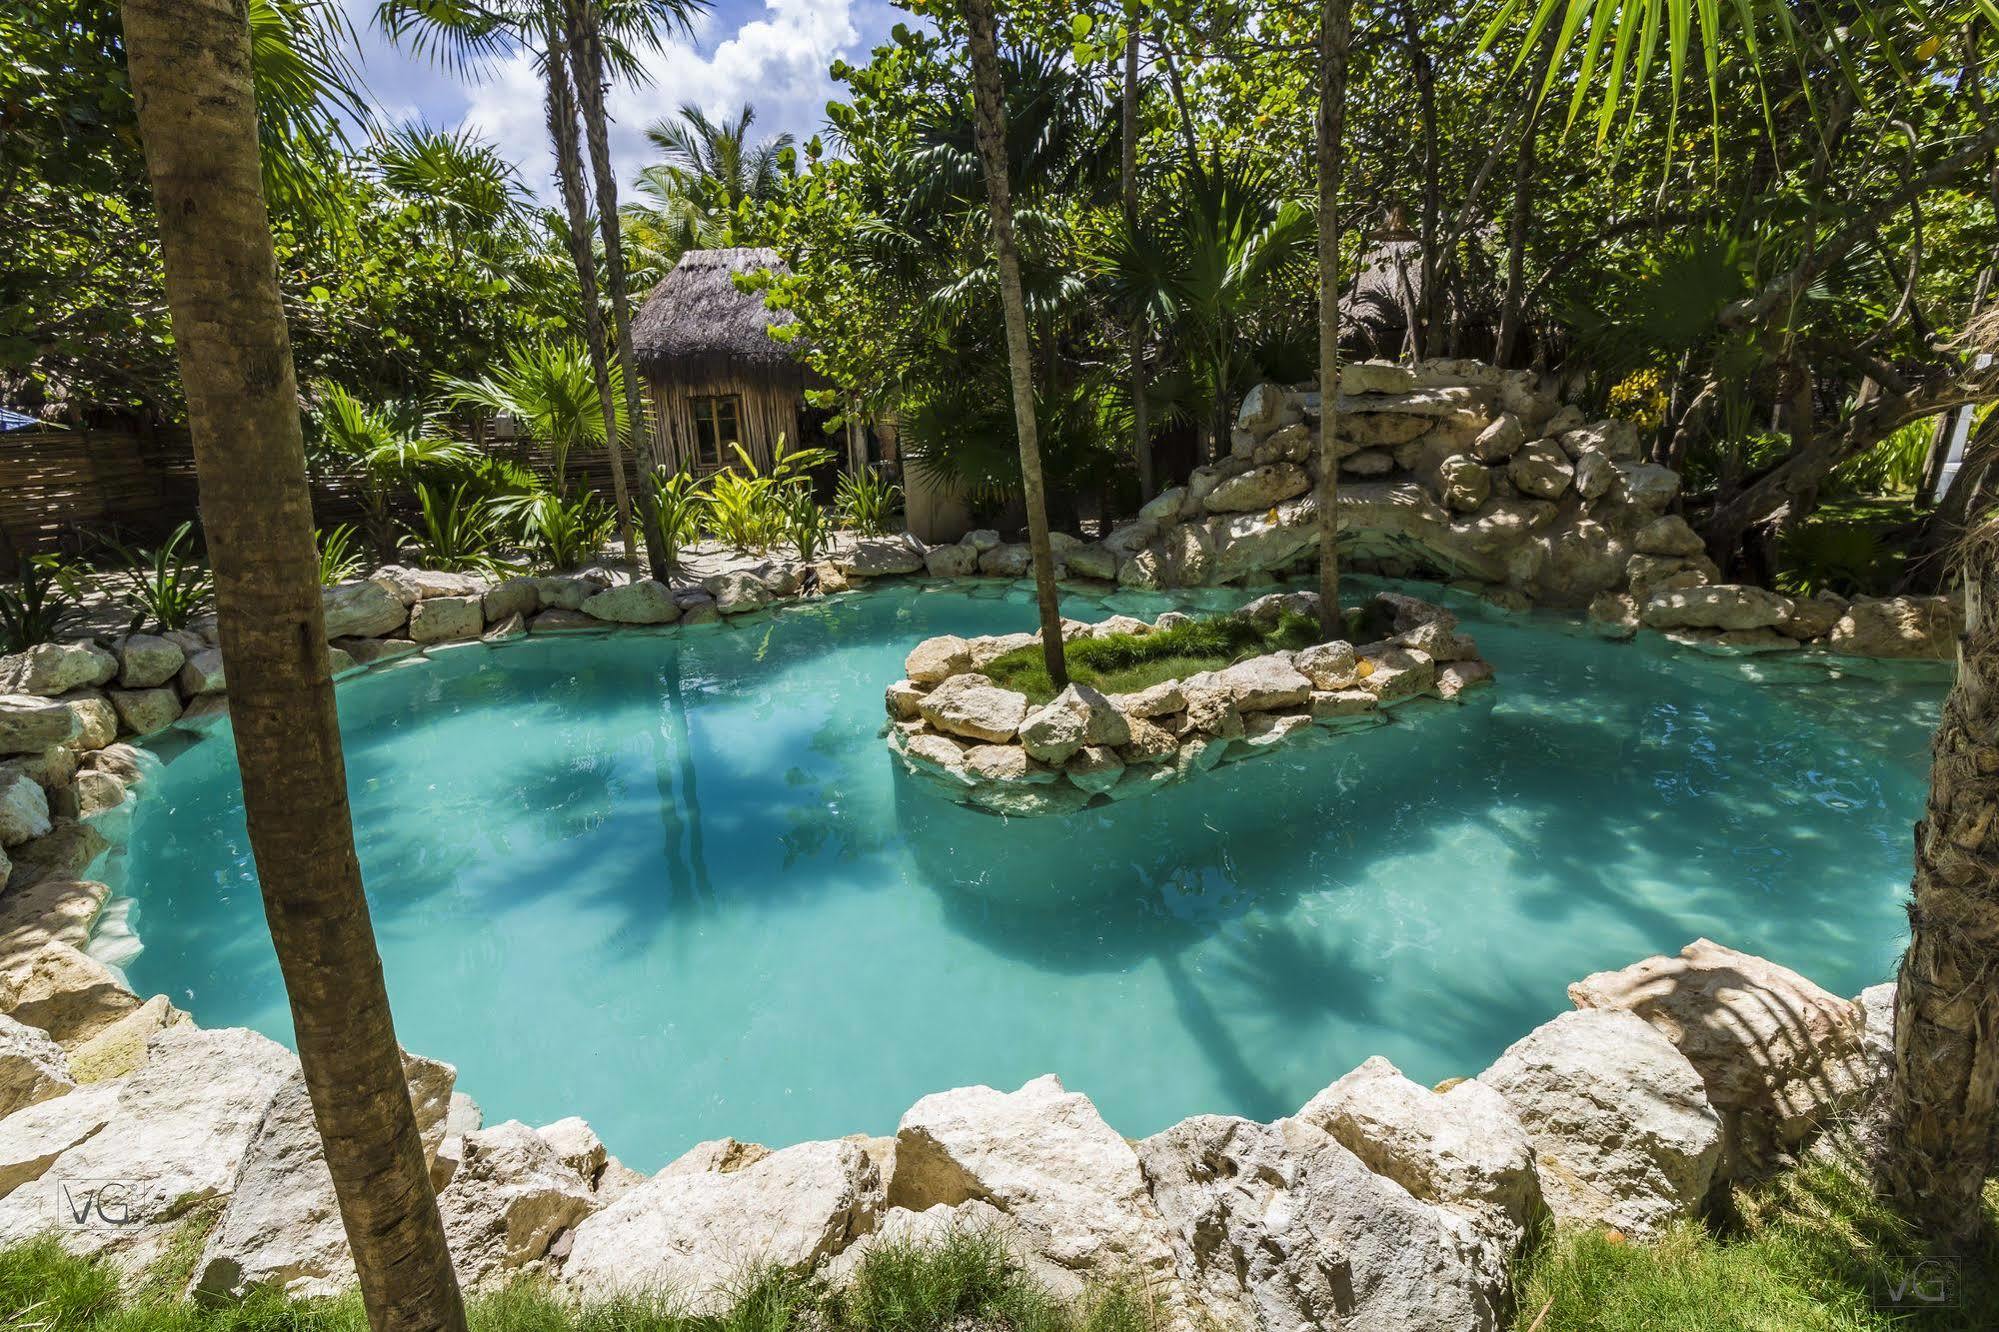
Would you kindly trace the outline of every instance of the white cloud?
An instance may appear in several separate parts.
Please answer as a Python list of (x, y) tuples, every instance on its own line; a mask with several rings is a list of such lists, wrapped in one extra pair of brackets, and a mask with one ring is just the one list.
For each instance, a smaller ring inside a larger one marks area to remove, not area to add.
[[(758, 109), (757, 133), (768, 135), (787, 130), (803, 138), (817, 131), (834, 86), (826, 71), (835, 58), (854, 58), (863, 38), (856, 25), (854, 0), (765, 0), (762, 15), (732, 28), (725, 12), (704, 16), (694, 41), (676, 41), (645, 57), (651, 80), (645, 87), (613, 86), (608, 105), (614, 121), (611, 147), (623, 191), (628, 191), (633, 175), (654, 156), (642, 136), (647, 125), (670, 116), (685, 102), (713, 115), (732, 114), (747, 100)], [(551, 202), (555, 196), (540, 80), (532, 56), (521, 54), (491, 71), (483, 81), (467, 88), (462, 123), (491, 139), (518, 166), (529, 186)], [(730, 33), (710, 48), (703, 38)]]

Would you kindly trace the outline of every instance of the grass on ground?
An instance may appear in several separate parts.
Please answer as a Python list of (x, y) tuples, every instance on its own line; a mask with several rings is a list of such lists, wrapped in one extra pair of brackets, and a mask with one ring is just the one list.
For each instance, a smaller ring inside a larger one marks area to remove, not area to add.
[[(1064, 647), (1070, 679), (1108, 694), (1134, 692), (1168, 680), (1225, 667), (1238, 661), (1274, 652), (1300, 649), (1322, 640), (1316, 620), (1288, 611), (1268, 630), (1240, 617), (1221, 615), (1144, 634), (1123, 633), (1070, 641)], [(1003, 687), (1023, 693), (1035, 704), (1046, 702), (1055, 695), (1038, 643), (1009, 652), (992, 661), (983, 672)]]
[[(773, 1269), (744, 1275), (726, 1312), (692, 1316), (671, 1296), (627, 1297), (577, 1304), (558, 1298), (542, 1284), (526, 1281), (467, 1301), (471, 1332), (959, 1332), (979, 1326), (1018, 1332), (1155, 1332), (1160, 1320), (1141, 1293), (1120, 1286), (1093, 1289), (1074, 1305), (1058, 1300), (1027, 1275), (996, 1234), (963, 1229), (932, 1245), (880, 1244), (863, 1257), (852, 1282), (842, 1291)], [(239, 1303), (189, 1303), (162, 1293), (166, 1282), (142, 1281), (135, 1290), (123, 1291), (113, 1268), (68, 1254), (51, 1238), (0, 1251), (0, 1328), (52, 1332), (369, 1332), (358, 1294), (329, 1299), (297, 1299), (260, 1292)]]
[(1958, 1308), (1923, 1309), (1910, 1293), (1900, 1309), (1885, 1305), (1896, 1285), (1907, 1281), (1924, 1250), (1903, 1221), (1876, 1197), (1862, 1171), (1850, 1162), (1820, 1161), (1806, 1164), (1767, 1188), (1736, 1195), (1737, 1216), (1725, 1226), (1678, 1225), (1660, 1242), (1644, 1245), (1614, 1240), (1602, 1232), (1565, 1232), (1529, 1258), (1521, 1273), (1514, 1332), (1763, 1332), (1987, 1332), (1999, 1327), (1999, 1223), (1999, 1183), (1987, 1189), (1987, 1239), (1973, 1252), (1954, 1255), (1941, 1267)]

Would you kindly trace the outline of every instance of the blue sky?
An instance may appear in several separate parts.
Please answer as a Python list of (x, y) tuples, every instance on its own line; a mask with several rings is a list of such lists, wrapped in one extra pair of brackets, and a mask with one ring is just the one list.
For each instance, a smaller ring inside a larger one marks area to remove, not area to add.
[[(652, 79), (649, 87), (614, 87), (609, 103), (615, 124), (611, 143), (624, 193), (638, 169), (653, 159), (643, 139), (643, 128), (688, 101), (713, 114), (732, 113), (746, 100), (757, 107), (759, 135), (790, 131), (803, 139), (821, 128), (824, 104), (835, 90), (826, 70), (835, 58), (860, 61), (903, 15), (883, 0), (714, 0), (713, 8), (697, 22), (695, 39), (678, 41), (647, 57)], [(373, 0), (340, 0), (361, 43), (359, 66), (376, 114), (389, 121), (420, 120), (437, 128), (477, 130), (518, 166), (527, 185), (546, 200), (554, 195), (538, 77), (525, 55), (489, 72), (478, 82), (394, 48), (372, 27)]]

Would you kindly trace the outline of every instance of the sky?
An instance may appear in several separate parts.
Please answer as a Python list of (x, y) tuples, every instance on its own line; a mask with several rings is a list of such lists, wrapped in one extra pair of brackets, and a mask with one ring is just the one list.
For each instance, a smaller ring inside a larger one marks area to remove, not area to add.
[[(746, 100), (757, 108), (754, 136), (762, 138), (787, 130), (803, 141), (822, 127), (824, 105), (836, 90), (826, 71), (835, 58), (860, 62), (902, 15), (883, 0), (713, 0), (712, 9), (697, 20), (693, 40), (679, 40), (645, 57), (652, 81), (645, 87), (614, 85), (608, 103), (614, 122), (611, 144), (622, 193), (628, 193), (637, 170), (655, 158), (642, 136), (647, 125), (672, 114), (683, 103), (694, 103), (712, 116), (735, 113)], [(388, 42), (373, 25), (374, 0), (340, 0), (361, 47), (357, 64), (376, 115), (389, 122), (419, 121), (439, 129), (469, 128), (481, 134), (519, 167), (523, 181), (545, 201), (554, 201), (553, 167), (543, 116), (540, 83), (531, 58), (524, 53), (473, 81), (470, 76), (406, 54)]]

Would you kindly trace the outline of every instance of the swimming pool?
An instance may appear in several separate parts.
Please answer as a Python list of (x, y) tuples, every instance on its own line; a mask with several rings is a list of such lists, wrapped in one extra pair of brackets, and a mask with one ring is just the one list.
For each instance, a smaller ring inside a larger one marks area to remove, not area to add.
[[(1510, 1042), (1563, 1007), (1569, 980), (1707, 935), (1791, 966), (1844, 994), (1890, 975), (1906, 933), (1901, 907), (1942, 682), (1935, 673), (1857, 678), (1795, 660), (1720, 660), (1649, 641), (1605, 644), (1563, 617), (1505, 615), (1453, 600), (1498, 675), (1498, 686), (1375, 729), (1237, 764), (1142, 799), (1065, 818), (1008, 821), (953, 805), (911, 781), (880, 742), (882, 690), (921, 637), (1031, 629), (1032, 592), (1017, 586), (903, 584), (690, 633), (535, 638), (382, 667), (339, 686), (357, 837), (402, 1042), (453, 1064), (490, 1121), (583, 1115), (626, 1162), (650, 1170), (701, 1139), (728, 1134), (773, 1145), (856, 1132), (892, 1133), (901, 1111), (927, 1091), (1057, 1073), (1130, 1137), (1196, 1112), (1281, 1116), (1370, 1054), (1384, 1054), (1422, 1081), (1475, 1072)], [(259, 901), (227, 730), (156, 743), (164, 766), (137, 790), (127, 848), (110, 872), (144, 948), (126, 967), (140, 994), (164, 992), (206, 1026), (246, 1025), (287, 1040), (290, 1020)], [(1154, 614), (1184, 599), (1130, 595), (1065, 601), (1067, 615)]]

